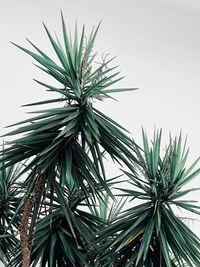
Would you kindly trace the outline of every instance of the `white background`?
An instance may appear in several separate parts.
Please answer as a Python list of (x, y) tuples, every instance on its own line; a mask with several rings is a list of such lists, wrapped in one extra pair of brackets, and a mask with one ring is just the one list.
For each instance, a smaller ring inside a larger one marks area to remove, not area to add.
[[(95, 48), (100, 55), (109, 53), (111, 57), (118, 55), (115, 61), (125, 78), (117, 87), (139, 87), (138, 91), (117, 95), (119, 102), (107, 101), (104, 105), (103, 111), (129, 129), (136, 141), (141, 142), (141, 127), (143, 126), (152, 137), (154, 128), (163, 128), (164, 145), (167, 141), (169, 131), (174, 135), (178, 135), (181, 129), (183, 136), (188, 136), (188, 145), (190, 149), (190, 162), (200, 156), (200, 126), (199, 122), (200, 108), (200, 74), (200, 0), (126, 0), (120, 1), (112, 0), (108, 1), (104, 0), (59, 0), (55, 1), (43, 0), (9, 0), (1, 1), (0, 12), (0, 75), (1, 79), (0, 100), (0, 128), (2, 134), (6, 132), (5, 126), (26, 118), (28, 109), (18, 107), (23, 104), (42, 100), (48, 94), (38, 85), (31, 78), (47, 81), (47, 77), (31, 64), (33, 60), (10, 44), (9, 41), (13, 41), (25, 47), (30, 47), (24, 38), (27, 37), (50, 54), (53, 54), (42, 25), (43, 20), (52, 32), (60, 33), (61, 26), (60, 19), (60, 9), (62, 9), (68, 26), (73, 29), (76, 19), (81, 30), (82, 23), (86, 25), (88, 32), (102, 20)], [(189, 223), (196, 233), (200, 234), (199, 223)], [(193, 187), (200, 187), (200, 176), (192, 183)], [(199, 192), (191, 196), (200, 200)]]

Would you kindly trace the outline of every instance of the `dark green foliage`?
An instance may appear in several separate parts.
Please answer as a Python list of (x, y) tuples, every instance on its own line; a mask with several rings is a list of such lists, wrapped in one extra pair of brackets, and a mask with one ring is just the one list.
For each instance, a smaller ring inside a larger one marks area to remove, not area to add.
[(133, 90), (135, 89), (109, 89), (111, 85), (115, 84), (120, 78), (117, 77), (120, 72), (113, 72), (116, 68), (109, 68), (110, 60), (103, 61), (101, 65), (94, 69), (94, 56), (93, 47), (98, 28), (90, 34), (89, 39), (85, 43), (85, 31), (83, 26), (80, 42), (78, 39), (77, 29), (75, 29), (73, 44), (67, 34), (65, 23), (62, 15), (62, 26), (64, 41), (64, 46), (62, 47), (59, 41), (55, 41), (47, 29), (45, 25), (44, 26), (51, 44), (59, 60), (60, 64), (58, 65), (36, 46), (31, 43), (38, 53), (34, 53), (17, 45), (15, 45), (21, 49), (40, 63), (40, 68), (55, 79), (62, 85), (59, 88), (37, 81), (41, 85), (51, 92), (57, 92), (61, 97), (31, 104), (29, 105), (40, 105), (55, 102), (64, 104), (62, 107), (49, 109), (40, 110), (32, 113), (40, 114), (31, 118), (14, 125), (25, 125), (7, 134), (10, 135), (23, 134), (23, 136), (11, 142), (9, 148), (5, 149), (3, 158), (6, 167), (27, 158), (34, 157), (31, 163), (27, 166), (27, 170), (35, 166), (37, 167), (37, 173), (42, 173), (53, 166), (57, 166), (62, 168), (65, 177), (62, 181), (62, 184), (68, 183), (72, 176), (76, 184), (81, 187), (87, 195), (85, 183), (89, 185), (92, 189), (94, 194), (98, 194), (96, 187), (96, 183), (101, 183), (106, 191), (111, 195), (105, 181), (105, 174), (102, 153), (105, 150), (114, 159), (118, 161), (123, 161), (128, 167), (133, 169), (130, 160), (134, 158), (128, 149), (132, 146), (132, 142), (125, 134), (125, 130), (117, 123), (93, 107), (92, 99), (100, 99), (110, 97), (110, 93)]
[[(160, 151), (161, 143), (161, 132), (156, 132), (150, 146), (145, 132), (143, 130), (143, 148), (139, 147), (128, 135), (128, 131), (93, 106), (96, 100), (112, 99), (112, 93), (136, 90), (132, 88), (116, 88), (111, 87), (121, 79), (115, 67), (110, 67), (111, 59), (104, 58), (100, 65), (95, 64), (94, 44), (99, 26), (86, 39), (84, 26), (79, 40), (76, 26), (73, 39), (68, 34), (63, 17), (61, 14), (64, 44), (52, 36), (44, 24), (44, 28), (57, 59), (53, 60), (36, 46), (28, 40), (35, 52), (14, 44), (30, 56), (38, 63), (37, 67), (53, 79), (57, 86), (34, 80), (49, 92), (57, 93), (56, 97), (25, 105), (30, 106), (53, 104), (57, 106), (32, 112), (33, 117), (12, 125), (20, 127), (8, 133), (9, 136), (18, 136), (1, 151), (0, 168), (0, 258), (8, 267), (22, 267), (22, 250), (19, 238), (19, 227), (24, 215), (23, 208), (32, 204), (27, 220), (31, 266), (52, 267), (121, 267), (151, 267), (200, 266), (200, 240), (175, 213), (174, 206), (200, 215), (199, 205), (183, 198), (196, 188), (187, 190), (182, 188), (200, 173), (200, 169), (195, 169), (198, 159), (190, 168), (185, 167), (188, 153), (180, 135), (178, 139), (171, 139), (164, 152)], [(124, 167), (123, 175), (130, 180), (127, 188), (116, 188), (122, 191), (114, 197), (112, 188), (122, 184), (116, 179), (108, 179), (104, 163), (106, 155)], [(16, 171), (15, 164), (23, 162), (27, 160), (23, 168)], [(132, 204), (129, 209), (123, 211), (128, 198)], [(132, 203), (136, 198), (138, 203)], [(117, 201), (119, 194), (121, 199)]]
[(156, 133), (150, 147), (145, 133), (143, 131), (143, 150), (139, 149), (136, 146), (134, 150), (140, 163), (137, 169), (137, 174), (132, 174), (128, 172), (124, 172), (130, 180), (131, 189), (120, 189), (123, 193), (122, 195), (131, 198), (131, 202), (135, 199), (140, 200), (141, 204), (135, 204), (127, 210), (110, 226), (100, 233), (99, 242), (105, 236), (116, 235), (114, 242), (105, 244), (105, 251), (102, 258), (111, 258), (106, 266), (110, 266), (114, 262), (118, 266), (175, 266), (173, 258), (175, 259), (179, 266), (185, 266), (185, 262), (189, 266), (199, 266), (200, 262), (199, 258), (200, 252), (200, 240), (182, 221), (174, 212), (174, 206), (185, 209), (200, 215), (200, 207), (191, 201), (183, 199), (187, 194), (197, 189), (184, 190), (183, 186), (187, 184), (199, 174), (200, 169), (194, 169), (198, 160), (188, 169), (185, 165), (188, 153), (185, 149), (185, 143), (182, 147), (182, 140), (180, 135), (179, 139), (171, 140), (163, 156), (160, 151), (161, 137), (161, 132)]
[[(13, 165), (9, 167), (5, 168), (3, 163), (1, 163), (0, 176), (0, 260), (3, 262), (10, 259), (11, 254), (13, 249), (19, 242), (16, 236), (19, 225), (19, 215), (15, 217), (15, 220), (12, 219), (19, 204), (21, 200), (21, 196), (23, 193), (23, 188), (21, 188), (21, 183), (16, 181), (16, 177), (20, 169), (20, 168)], [(4, 149), (2, 153), (4, 153)]]
[[(15, 217), (19, 216), (26, 201), (28, 199), (36, 184), (36, 178), (44, 173), (45, 180), (43, 192), (39, 202), (34, 205), (33, 213), (31, 219), (30, 235), (32, 233), (38, 220), (41, 218), (39, 211), (43, 209), (42, 201), (46, 198), (46, 194), (51, 194), (51, 202), (54, 202), (53, 198), (57, 197), (62, 211), (69, 224), (72, 233), (74, 236), (74, 226), (71, 216), (71, 209), (67, 207), (66, 200), (62, 196), (62, 188), (66, 189), (73, 184), (87, 199), (87, 205), (91, 205), (91, 197), (102, 199), (104, 192), (113, 197), (106, 181), (106, 175), (104, 167), (103, 153), (107, 152), (114, 160), (122, 162), (134, 170), (131, 163), (133, 157), (129, 150), (132, 145), (132, 141), (125, 133), (126, 130), (114, 121), (93, 107), (93, 99), (103, 100), (105, 98), (112, 98), (109, 94), (117, 92), (133, 90), (135, 89), (114, 89), (109, 87), (121, 79), (115, 69), (109, 67), (110, 60), (104, 60), (100, 66), (94, 67), (94, 56), (93, 47), (98, 28), (90, 34), (86, 42), (84, 26), (79, 41), (76, 27), (74, 37), (74, 42), (69, 38), (62, 15), (62, 25), (64, 43), (63, 47), (58, 40), (55, 41), (44, 24), (46, 33), (59, 61), (58, 65), (37, 47), (29, 41), (31, 45), (35, 48), (36, 53), (15, 45), (31, 56), (40, 64), (39, 68), (56, 80), (60, 84), (58, 88), (39, 81), (35, 81), (51, 92), (58, 92), (58, 98), (41, 101), (36, 103), (28, 104), (27, 106), (57, 103), (60, 107), (45, 109), (33, 112), (36, 116), (13, 125), (21, 127), (8, 133), (7, 135), (16, 135), (20, 134), (20, 137), (8, 143), (10, 145), (5, 149), (1, 160), (6, 168), (18, 162), (29, 159), (26, 166), (21, 175), (29, 171), (29, 175), (24, 179), (24, 185), (26, 188), (26, 192), (19, 207), (15, 213)], [(56, 190), (52, 190), (56, 185)], [(100, 186), (103, 190), (99, 191)]]
[[(82, 207), (86, 206), (84, 194), (74, 186), (66, 188), (61, 191), (59, 185), (55, 184), (55, 191), (58, 195), (53, 197), (53, 202), (51, 194), (47, 194), (41, 211), (40, 212), (40, 217), (35, 226), (35, 230), (32, 232), (30, 245), (32, 253), (31, 261), (35, 267), (40, 261), (42, 266), (46, 266), (46, 263), (49, 267), (58, 266), (85, 266), (90, 260), (90, 256), (88, 252), (88, 247), (92, 251), (91, 240), (95, 233), (104, 222), (102, 219), (82, 209)], [(15, 254), (8, 266), (21, 266), (21, 248), (17, 247), (15, 251)], [(88, 195), (90, 190), (88, 187)]]

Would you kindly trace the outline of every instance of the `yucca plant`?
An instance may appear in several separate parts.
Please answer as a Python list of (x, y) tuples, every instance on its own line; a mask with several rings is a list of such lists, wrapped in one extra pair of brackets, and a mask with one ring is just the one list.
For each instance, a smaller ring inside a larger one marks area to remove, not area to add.
[[(22, 134), (19, 138), (9, 142), (9, 147), (5, 149), (1, 160), (6, 168), (16, 163), (28, 159), (26, 167), (21, 174), (31, 171), (24, 182), (27, 191), (24, 195), (21, 203), (15, 214), (15, 218), (23, 210), (20, 227), (20, 235), (23, 259), (23, 267), (30, 265), (31, 252), (29, 244), (31, 235), (37, 220), (37, 215), (42, 206), (42, 198), (50, 191), (52, 199), (56, 195), (59, 201), (61, 200), (58, 194), (62, 195), (62, 188), (68, 187), (72, 180), (78, 191), (81, 191), (87, 199), (88, 206), (90, 203), (90, 197), (102, 199), (104, 192), (113, 197), (106, 181), (103, 154), (107, 153), (113, 160), (125, 164), (134, 171), (133, 162), (135, 160), (130, 150), (133, 141), (125, 134), (126, 130), (106, 115), (93, 107), (93, 99), (103, 100), (105, 98), (111, 98), (111, 93), (135, 90), (131, 88), (112, 88), (111, 86), (121, 79), (114, 67), (108, 67), (111, 60), (103, 60), (102, 64), (95, 67), (94, 61), (95, 55), (93, 48), (98, 29), (92, 31), (88, 39), (85, 35), (85, 28), (83, 27), (80, 40), (79, 40), (76, 26), (73, 40), (68, 35), (63, 17), (62, 15), (63, 46), (58, 38), (54, 39), (45, 25), (44, 26), (48, 37), (59, 62), (57, 63), (37, 47), (29, 41), (37, 52), (33, 52), (17, 45), (16, 46), (34, 58), (39, 64), (39, 68), (54, 79), (59, 85), (57, 87), (38, 81), (37, 82), (49, 91), (58, 93), (58, 98), (50, 99), (30, 104), (25, 106), (40, 105), (55, 103), (63, 106), (35, 111), (32, 113), (40, 114), (13, 125), (25, 125), (11, 132), (6, 135)], [(66, 209), (66, 201), (59, 202), (63, 211)], [(65, 218), (70, 225), (70, 214), (64, 213)], [(31, 218), (31, 226), (29, 230), (30, 216), (32, 209), (34, 214)], [(60, 190), (52, 190), (58, 182)], [(99, 185), (104, 189), (99, 190)]]
[[(117, 219), (123, 209), (124, 209), (127, 199), (123, 197), (114, 201), (110, 199), (108, 195), (105, 195), (103, 200), (100, 200), (98, 204), (90, 207), (91, 213), (96, 216), (102, 220), (101, 224), (99, 225), (99, 229), (97, 228), (94, 237), (93, 235), (92, 246), (92, 250), (90, 254), (90, 259), (91, 265), (89, 266), (100, 267), (106, 265), (109, 259), (107, 258), (102, 260), (98, 258), (100, 257), (98, 256), (102, 254), (102, 248), (104, 251), (104, 247), (107, 242), (114, 242), (115, 238), (115, 233), (112, 235), (108, 235), (104, 238), (100, 240), (99, 239), (100, 234), (101, 236), (101, 231), (103, 231)], [(114, 178), (114, 184), (115, 186), (117, 182), (116, 180), (119, 177)]]
[(198, 188), (184, 189), (184, 186), (197, 176), (200, 172), (200, 168), (195, 168), (199, 158), (190, 167), (186, 167), (186, 163), (188, 152), (186, 145), (182, 140), (181, 135), (174, 139), (170, 138), (170, 141), (163, 154), (160, 149), (161, 145), (161, 131), (156, 133), (150, 147), (145, 131), (143, 131), (143, 150), (135, 146), (134, 150), (140, 163), (137, 167), (137, 174), (124, 171), (124, 174), (130, 179), (129, 184), (129, 189), (124, 189), (120, 188), (122, 195), (130, 198), (131, 202), (138, 198), (139, 201), (123, 212), (121, 216), (115, 222), (100, 233), (99, 242), (106, 236), (116, 234), (116, 238), (111, 243), (107, 242), (104, 247), (105, 251), (100, 258), (110, 259), (105, 266), (156, 266), (161, 267), (180, 266), (200, 266), (200, 240), (182, 220), (176, 213), (174, 207), (187, 210), (193, 213), (200, 214), (200, 207), (194, 203), (195, 201), (185, 199), (186, 195), (191, 192), (200, 189)]
[[(14, 44), (37, 62), (36, 66), (53, 80), (51, 84), (34, 80), (49, 92), (58, 93), (57, 97), (25, 105), (29, 107), (53, 104), (52, 108), (33, 110), (33, 117), (11, 125), (20, 127), (8, 133), (7, 136), (19, 136), (9, 141), (1, 153), (0, 164), (0, 248), (1, 258), (9, 267), (28, 267), (38, 265), (42, 267), (96, 267), (139, 266), (162, 267), (200, 265), (200, 240), (183, 222), (174, 211), (174, 206), (199, 214), (199, 207), (192, 202), (182, 199), (186, 194), (195, 189), (185, 190), (181, 188), (200, 173), (200, 169), (194, 170), (197, 160), (190, 168), (185, 167), (188, 152), (180, 137), (170, 142), (163, 155), (160, 150), (161, 142), (161, 132), (156, 133), (150, 147), (146, 135), (143, 130), (143, 150), (130, 137), (128, 131), (95, 107), (95, 100), (101, 101), (107, 98), (112, 98), (113, 93), (136, 90), (133, 88), (113, 88), (114, 84), (122, 79), (111, 63), (112, 59), (103, 58), (100, 64), (95, 64), (96, 53), (93, 49), (99, 26), (93, 30), (87, 39), (84, 26), (79, 39), (76, 25), (73, 38), (68, 33), (62, 13), (61, 15), (63, 39), (62, 43), (57, 37), (53, 37), (45, 25), (45, 30), (56, 57), (54, 60), (34, 44), (28, 40), (35, 52)], [(111, 159), (120, 165), (133, 188), (120, 188), (122, 198), (117, 205), (112, 189), (120, 184), (115, 180), (106, 176), (105, 157)], [(138, 199), (142, 202), (132, 205), (129, 209), (122, 211), (127, 198), (131, 200)], [(26, 163), (19, 173), (13, 173), (15, 164), (23, 163), (25, 159)]]
[[(93, 250), (91, 242), (96, 232), (100, 229), (104, 219), (102, 219), (84, 209), (87, 205), (85, 194), (78, 188), (74, 184), (61, 189), (57, 181), (55, 184), (55, 191), (57, 194), (52, 197), (50, 193), (46, 194), (42, 209), (37, 213), (38, 219), (35, 228), (30, 237), (31, 257), (31, 266), (36, 266), (40, 263), (41, 266), (81, 266), (85, 266), (91, 262), (89, 253)], [(21, 266), (22, 260), (22, 254), (21, 247), (19, 246), (15, 248), (15, 252), (8, 266)], [(88, 195), (91, 189), (88, 186)], [(30, 217), (34, 217), (34, 214), (30, 214)], [(101, 191), (101, 186), (98, 187)]]
[[(14, 165), (4, 168), (4, 164), (1, 162), (0, 167), (0, 261), (6, 264), (9, 261), (12, 254), (12, 251), (19, 243), (17, 236), (18, 229), (20, 224), (20, 216), (15, 216), (15, 218), (13, 221), (13, 217), (18, 206), (19, 206), (23, 194), (24, 192), (22, 187), (21, 189), (21, 182), (17, 180), (17, 176), (21, 168), (21, 165)], [(4, 152), (4, 143), (2, 149), (2, 156)]]

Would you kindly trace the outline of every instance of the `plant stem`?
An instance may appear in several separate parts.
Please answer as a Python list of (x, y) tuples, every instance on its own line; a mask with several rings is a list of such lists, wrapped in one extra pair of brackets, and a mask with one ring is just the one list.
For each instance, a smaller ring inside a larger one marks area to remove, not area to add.
[(20, 236), (22, 252), (22, 267), (30, 267), (30, 258), (31, 254), (29, 246), (29, 219), (30, 213), (36, 202), (40, 197), (44, 188), (45, 181), (45, 177), (44, 174), (39, 174), (33, 190), (29, 197), (26, 201), (24, 207), (21, 221), (20, 228)]

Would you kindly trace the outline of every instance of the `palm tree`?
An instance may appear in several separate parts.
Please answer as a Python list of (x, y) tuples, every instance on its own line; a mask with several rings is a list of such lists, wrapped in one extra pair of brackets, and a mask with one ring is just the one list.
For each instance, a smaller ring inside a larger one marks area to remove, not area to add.
[[(86, 38), (84, 26), (79, 39), (76, 25), (74, 33), (74, 41), (68, 34), (62, 13), (61, 12), (63, 39), (63, 44), (58, 38), (54, 38), (44, 24), (48, 38), (56, 56), (55, 61), (28, 39), (35, 52), (14, 44), (34, 59), (38, 68), (54, 79), (53, 85), (34, 80), (49, 92), (57, 93), (58, 97), (24, 105), (31, 106), (55, 104), (52, 108), (33, 110), (33, 117), (9, 126), (20, 126), (5, 136), (19, 136), (7, 143), (1, 154), (1, 179), (0, 184), (1, 196), (0, 238), (1, 258), (7, 266), (17, 267), (41, 266), (57, 267), (67, 266), (90, 267), (143, 266), (191, 266), (199, 266), (200, 244), (199, 238), (188, 228), (174, 212), (173, 204), (199, 214), (198, 208), (195, 204), (179, 199), (190, 191), (180, 189), (198, 174), (200, 170), (193, 171), (197, 161), (189, 169), (185, 168), (187, 153), (181, 145), (181, 137), (177, 140), (171, 140), (164, 156), (160, 155), (161, 132), (156, 134), (150, 149), (146, 135), (143, 131), (143, 150), (130, 138), (127, 130), (95, 107), (95, 100), (103, 101), (114, 93), (136, 90), (132, 88), (113, 88), (114, 83), (122, 79), (115, 67), (110, 67), (111, 59), (103, 58), (101, 65), (95, 64), (94, 44), (99, 26)], [(116, 163), (120, 164), (133, 189), (120, 189), (122, 199), (117, 203), (118, 195), (114, 195), (113, 188), (120, 184), (117, 179), (109, 179), (106, 174), (105, 161), (106, 156), (110, 158)], [(126, 198), (138, 199), (143, 202), (124, 211)], [(23, 168), (13, 174), (14, 164), (22, 164)]]

